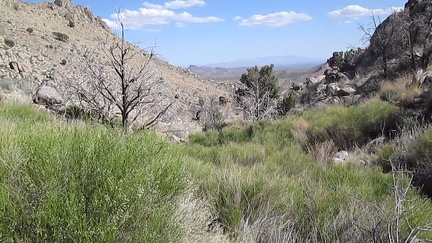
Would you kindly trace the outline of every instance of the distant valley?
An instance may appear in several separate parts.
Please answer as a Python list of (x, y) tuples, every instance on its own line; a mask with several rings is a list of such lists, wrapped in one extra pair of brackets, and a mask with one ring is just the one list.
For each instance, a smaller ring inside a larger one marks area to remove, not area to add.
[(314, 73), (325, 60), (294, 56), (286, 55), (288, 56), (267, 57), (263, 57), (246, 60), (242, 60), (222, 63), (208, 64), (200, 66), (198, 65), (190, 65), (188, 68), (189, 71), (203, 78), (221, 81), (238, 81), (243, 73), (247, 72), (247, 69), (256, 65), (261, 66), (271, 64), (275, 65), (274, 70), (282, 86), (286, 86), (286, 84), (296, 82), (303, 82), (305, 78)]

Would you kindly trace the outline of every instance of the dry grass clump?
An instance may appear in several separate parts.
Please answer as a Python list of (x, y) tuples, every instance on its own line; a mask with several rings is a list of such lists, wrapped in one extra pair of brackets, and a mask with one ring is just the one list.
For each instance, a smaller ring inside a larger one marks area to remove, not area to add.
[(412, 79), (409, 75), (405, 75), (395, 80), (388, 80), (381, 83), (379, 92), (381, 99), (394, 101), (398, 102), (409, 103), (413, 101), (415, 97), (421, 94), (422, 90), (418, 85), (412, 85)]
[(316, 162), (323, 164), (328, 164), (332, 158), (333, 156), (338, 150), (335, 144), (332, 140), (328, 140), (323, 142), (307, 146), (308, 153), (313, 157)]

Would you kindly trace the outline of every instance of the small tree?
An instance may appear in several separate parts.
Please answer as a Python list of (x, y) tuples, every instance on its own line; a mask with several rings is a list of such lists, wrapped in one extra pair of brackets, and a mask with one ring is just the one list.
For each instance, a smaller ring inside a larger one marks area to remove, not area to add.
[(95, 113), (97, 119), (106, 123), (113, 124), (116, 117), (121, 117), (121, 126), (126, 129), (130, 128), (138, 119), (145, 118), (145, 121), (140, 121), (142, 127), (147, 128), (153, 126), (156, 122), (169, 108), (173, 103), (163, 105), (162, 98), (161, 87), (162, 79), (155, 77), (150, 67), (151, 62), (154, 58), (153, 47), (147, 52), (138, 47), (132, 45), (125, 40), (125, 28), (123, 24), (119, 19), (121, 29), (119, 37), (115, 36), (111, 36), (104, 40), (100, 41), (98, 48), (102, 53), (101, 57), (94, 51), (86, 51), (84, 62), (85, 74), (81, 82), (73, 84), (74, 92), (78, 101), (77, 105), (94, 117)]
[(247, 69), (247, 73), (242, 74), (240, 81), (244, 86), (244, 88), (238, 89), (236, 93), (238, 101), (244, 110), (247, 117), (253, 120), (259, 120), (274, 116), (277, 113), (276, 108), (279, 95), (279, 89), (277, 85), (278, 80), (274, 74), (273, 70), (274, 64), (263, 66), (259, 70), (257, 66)]

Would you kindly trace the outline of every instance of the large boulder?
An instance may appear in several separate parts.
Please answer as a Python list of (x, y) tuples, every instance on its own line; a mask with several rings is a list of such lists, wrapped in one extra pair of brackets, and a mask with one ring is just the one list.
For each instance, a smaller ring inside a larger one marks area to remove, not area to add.
[(64, 101), (62, 97), (55, 88), (45, 85), (40, 87), (39, 87), (33, 97), (33, 102), (36, 104), (42, 105), (50, 109), (58, 111), (63, 107), (64, 107)]

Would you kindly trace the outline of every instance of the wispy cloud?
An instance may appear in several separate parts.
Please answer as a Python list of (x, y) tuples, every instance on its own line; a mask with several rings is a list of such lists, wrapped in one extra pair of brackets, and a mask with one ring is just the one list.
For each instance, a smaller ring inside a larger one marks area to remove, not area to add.
[(148, 2), (144, 2), (143, 7), (135, 10), (126, 9), (120, 12), (119, 14), (115, 13), (111, 15), (111, 19), (103, 19), (112, 29), (118, 28), (118, 17), (128, 29), (143, 29), (147, 26), (152, 25), (165, 25), (174, 22), (179, 27), (185, 27), (187, 23), (204, 23), (225, 21), (224, 19), (213, 16), (197, 17), (186, 11), (180, 12), (176, 12), (176, 10), (198, 6), (205, 6), (205, 0), (175, 0), (171, 1), (168, 1), (163, 4), (155, 4)]
[(240, 22), (238, 23), (243, 26), (262, 25), (276, 27), (280, 27), (294, 23), (304, 21), (311, 20), (312, 17), (304, 13), (299, 13), (291, 11), (284, 11), (280, 12), (271, 13), (266, 15), (254, 15), (248, 18), (243, 18), (238, 16), (233, 19)]
[(174, 1), (169, 1), (164, 3), (163, 5), (150, 3), (151, 2), (144, 2), (143, 5), (148, 8), (159, 9), (179, 9), (192, 7), (197, 6), (203, 6), (205, 5), (205, 1), (201, 0), (172, 0)]
[(388, 15), (394, 12), (395, 12), (399, 11), (403, 9), (402, 7), (392, 7), (385, 9), (370, 9), (363, 7), (359, 5), (347, 5), (349, 6), (329, 12), (328, 15), (333, 18), (346, 19), (356, 20), (373, 15)]

